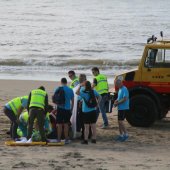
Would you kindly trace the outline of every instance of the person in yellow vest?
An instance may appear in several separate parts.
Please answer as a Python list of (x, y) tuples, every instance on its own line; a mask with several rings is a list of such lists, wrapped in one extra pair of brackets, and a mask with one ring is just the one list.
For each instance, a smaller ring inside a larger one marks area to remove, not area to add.
[(79, 83), (79, 78), (78, 78), (73, 70), (72, 70), (68, 72), (68, 75), (71, 80), (72, 80), (70, 84), (70, 88), (72, 88), (72, 89), (78, 85)]
[(29, 140), (31, 138), (33, 129), (34, 122), (35, 118), (37, 118), (38, 126), (39, 126), (39, 130), (41, 137), (41, 139), (44, 143), (46, 140), (44, 128), (45, 116), (48, 111), (48, 97), (47, 92), (46, 92), (44, 87), (42, 86), (37, 89), (33, 90), (32, 90), (29, 96), (28, 101), (28, 105), (27, 109), (29, 114), (28, 124), (28, 128), (27, 139)]
[(108, 125), (108, 119), (106, 113), (106, 104), (108, 97), (109, 85), (108, 87), (107, 77), (105, 75), (101, 74), (100, 73), (98, 68), (97, 67), (93, 67), (92, 70), (92, 74), (94, 75), (93, 84), (93, 88), (101, 95), (101, 99), (99, 103), (99, 109), (102, 115), (103, 121), (104, 122), (102, 126), (103, 129), (108, 127), (109, 123)]
[(17, 135), (20, 137), (27, 137), (27, 130), (28, 120), (29, 116), (27, 111), (23, 111), (25, 112), (22, 112), (19, 118), (19, 125), (17, 131)]
[[(25, 112), (22, 112), (19, 118), (19, 125), (17, 131), (17, 135), (20, 137), (27, 137), (27, 128), (29, 115), (27, 111), (23, 111)], [(45, 117), (44, 129), (46, 133), (46, 135), (49, 135), (52, 131), (52, 127), (50, 118), (50, 114), (53, 109), (53, 106), (52, 105), (48, 105), (48, 111)], [(38, 126), (38, 123), (36, 119), (35, 118), (34, 125)], [(33, 132), (33, 134), (32, 137), (34, 134)], [(38, 127), (37, 128), (38, 130)]]
[(10, 132), (11, 138), (15, 140), (18, 136), (17, 135), (17, 131), (19, 119), (19, 117), (22, 111), (27, 108), (28, 98), (28, 96), (23, 96), (21, 97), (17, 97), (8, 102), (4, 107), (4, 112), (6, 116), (10, 119), (11, 123)]

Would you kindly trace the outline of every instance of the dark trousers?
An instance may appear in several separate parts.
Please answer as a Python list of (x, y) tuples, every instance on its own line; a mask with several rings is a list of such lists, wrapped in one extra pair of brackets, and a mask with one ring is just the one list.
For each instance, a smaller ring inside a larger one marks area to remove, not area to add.
[(77, 124), (77, 131), (80, 132), (81, 130), (82, 133), (81, 138), (84, 139), (84, 128), (85, 130), (84, 125), (83, 116), (82, 107), (82, 103), (83, 102), (79, 101), (77, 107), (78, 105), (77, 110), (77, 122), (76, 120)]
[(17, 134), (18, 123), (17, 122), (17, 117), (12, 110), (7, 109), (9, 108), (4, 107), (4, 111), (5, 115), (9, 118), (11, 122), (10, 133), (12, 139), (14, 139), (18, 137)]
[(39, 130), (41, 137), (41, 139), (43, 142), (46, 141), (45, 133), (44, 129), (45, 115), (44, 110), (41, 109), (37, 107), (38, 108), (30, 108), (29, 112), (28, 127), (28, 131), (27, 135), (28, 133), (27, 139), (31, 138), (33, 129), (34, 122), (35, 118), (37, 118)]

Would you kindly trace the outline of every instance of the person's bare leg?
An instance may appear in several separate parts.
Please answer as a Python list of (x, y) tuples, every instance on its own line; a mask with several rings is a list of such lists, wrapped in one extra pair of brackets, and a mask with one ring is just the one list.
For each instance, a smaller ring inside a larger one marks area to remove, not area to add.
[(121, 128), (124, 134), (127, 134), (127, 130), (125, 126), (123, 120), (121, 123), (122, 128)]
[(68, 124), (66, 122), (64, 125), (64, 135), (65, 139), (68, 139)]
[(122, 121), (118, 121), (119, 129), (120, 135), (123, 135), (122, 125)]
[(84, 138), (87, 142), (88, 139), (89, 131), (89, 124), (85, 124), (85, 129)]
[(92, 124), (91, 125), (92, 135), (92, 139), (95, 139), (96, 141), (96, 124), (94, 123)]
[(61, 139), (62, 128), (62, 124), (57, 124), (57, 133), (58, 137), (57, 135), (59, 142)]

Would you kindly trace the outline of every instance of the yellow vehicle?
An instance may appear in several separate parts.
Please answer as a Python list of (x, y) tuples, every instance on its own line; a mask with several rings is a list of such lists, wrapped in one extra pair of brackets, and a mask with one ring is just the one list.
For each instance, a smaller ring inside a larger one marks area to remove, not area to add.
[(143, 54), (137, 70), (130, 71), (123, 74), (117, 76), (116, 79), (119, 78), (123, 80), (123, 84), (128, 88), (130, 96), (130, 109), (126, 117), (127, 121), (133, 126), (147, 127), (153, 124), (156, 120), (161, 119), (166, 116), (166, 115), (170, 109), (170, 41), (164, 41), (162, 32), (162, 41), (156, 41), (156, 39), (153, 35), (152, 38), (148, 39), (148, 43), (145, 46)]

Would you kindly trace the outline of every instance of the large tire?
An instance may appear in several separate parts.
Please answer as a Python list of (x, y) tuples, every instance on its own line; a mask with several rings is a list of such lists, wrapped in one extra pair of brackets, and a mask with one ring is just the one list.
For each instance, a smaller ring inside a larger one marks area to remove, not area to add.
[(144, 127), (148, 127), (152, 125), (155, 121), (157, 118), (157, 111), (155, 102), (148, 96), (144, 95), (135, 95), (137, 96), (133, 96), (130, 100), (130, 109), (126, 116), (127, 121), (133, 126)]

